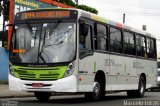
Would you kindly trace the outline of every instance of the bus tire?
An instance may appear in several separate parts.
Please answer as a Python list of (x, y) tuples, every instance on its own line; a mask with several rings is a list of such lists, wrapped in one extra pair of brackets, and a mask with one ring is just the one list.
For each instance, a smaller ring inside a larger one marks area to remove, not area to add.
[(36, 98), (40, 101), (48, 101), (51, 95), (51, 93), (47, 92), (34, 92)]
[(145, 79), (142, 75), (139, 80), (138, 89), (139, 90), (131, 90), (127, 91), (127, 95), (130, 97), (136, 97), (140, 98), (144, 97), (146, 85), (146, 83)]
[(101, 80), (99, 79), (101, 78), (96, 78), (94, 82), (94, 85), (93, 92), (86, 93), (84, 94), (86, 99), (92, 100), (96, 101), (101, 99), (105, 94), (104, 92), (105, 92), (103, 88), (103, 85)]
[(144, 76), (141, 76), (139, 80), (138, 90), (136, 90), (136, 93), (135, 93), (138, 98), (140, 98), (144, 97), (146, 86), (146, 82)]

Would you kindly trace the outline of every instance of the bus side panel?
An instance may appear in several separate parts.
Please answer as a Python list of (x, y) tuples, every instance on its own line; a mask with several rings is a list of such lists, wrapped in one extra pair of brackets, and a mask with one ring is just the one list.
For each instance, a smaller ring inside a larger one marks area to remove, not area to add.
[(136, 75), (136, 68), (133, 67), (134, 61), (136, 61), (136, 58), (132, 57), (122, 56), (114, 55), (110, 55), (110, 60), (112, 64), (110, 64), (110, 72), (107, 78), (107, 83), (106, 90), (126, 90), (137, 89), (139, 76)]
[(109, 68), (110, 67), (106, 66), (106, 59), (109, 59), (109, 55), (108, 54), (98, 53), (95, 52), (93, 55), (94, 56), (89, 56), (79, 60), (79, 77), (82, 77), (82, 79), (83, 80), (79, 81), (79, 92), (89, 92), (93, 91), (93, 87), (94, 83), (95, 75), (97, 71), (103, 71), (105, 75), (106, 74), (109, 73)]
[(143, 59), (137, 59), (133, 57), (122, 56), (105, 54), (103, 53), (99, 53), (95, 52), (93, 56), (89, 56), (80, 60), (79, 61), (79, 77), (82, 77), (82, 81), (79, 81), (79, 92), (89, 92), (93, 90), (93, 85), (95, 76), (94, 72), (96, 72), (99, 70), (105, 71), (104, 72), (106, 76), (106, 91), (119, 90), (134, 90), (138, 89), (138, 85), (140, 76), (142, 73), (145, 73), (146, 77), (146, 88), (148, 88), (154, 86), (155, 86), (156, 82), (156, 76), (155, 78), (156, 72), (156, 61), (154, 61)]
[(135, 62), (135, 66), (137, 69), (137, 75), (142, 75), (140, 74), (145, 73), (146, 77), (146, 88), (150, 88), (151, 87), (156, 86), (156, 75), (157, 69), (156, 71), (157, 63), (156, 61), (155, 61), (143, 59), (137, 59), (136, 64)]

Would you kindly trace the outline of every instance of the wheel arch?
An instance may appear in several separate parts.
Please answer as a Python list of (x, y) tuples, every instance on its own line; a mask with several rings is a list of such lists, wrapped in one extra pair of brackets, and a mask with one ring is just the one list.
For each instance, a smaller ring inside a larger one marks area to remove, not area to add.
[(96, 73), (94, 81), (95, 80), (98, 78), (101, 80), (105, 91), (106, 83), (106, 77), (104, 71), (100, 70), (99, 69)]

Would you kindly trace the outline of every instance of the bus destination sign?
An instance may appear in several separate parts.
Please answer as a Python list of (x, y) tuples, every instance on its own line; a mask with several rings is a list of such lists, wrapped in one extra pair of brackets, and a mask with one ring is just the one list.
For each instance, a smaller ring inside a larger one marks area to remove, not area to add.
[(37, 12), (31, 11), (33, 12), (25, 12), (21, 14), (21, 18), (22, 20), (29, 19), (37, 19), (52, 18), (69, 18), (70, 16), (70, 11), (35, 11)]

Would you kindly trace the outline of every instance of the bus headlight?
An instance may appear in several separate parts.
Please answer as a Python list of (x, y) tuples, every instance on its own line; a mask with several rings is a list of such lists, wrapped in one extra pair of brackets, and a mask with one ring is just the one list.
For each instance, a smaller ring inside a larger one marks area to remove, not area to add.
[(75, 62), (73, 62), (69, 64), (66, 71), (64, 75), (64, 77), (67, 77), (73, 74), (75, 67)]

